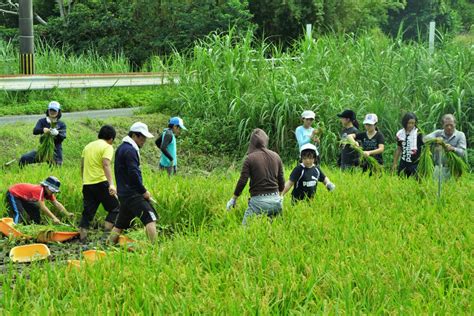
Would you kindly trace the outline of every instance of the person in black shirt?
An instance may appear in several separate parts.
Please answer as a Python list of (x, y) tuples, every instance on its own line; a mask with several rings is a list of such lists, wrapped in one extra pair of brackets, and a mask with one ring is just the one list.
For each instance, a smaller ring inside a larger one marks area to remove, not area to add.
[[(382, 133), (377, 129), (376, 125), (378, 121), (378, 118), (376, 114), (371, 113), (366, 115), (363, 123), (366, 131), (360, 133), (348, 135), (348, 139), (351, 139), (357, 141), (358, 145), (362, 147), (363, 153), (364, 157), (373, 156), (381, 166), (383, 164), (383, 158), (382, 154), (384, 151), (384, 137)], [(362, 163), (361, 166), (364, 172), (368, 169), (367, 163)]]
[[(351, 110), (344, 110), (343, 112), (337, 115), (340, 119), (341, 123), (343, 127), (342, 131), (340, 132), (340, 136), (342, 141), (346, 140), (348, 135), (358, 133), (359, 124), (356, 118), (355, 112)], [(359, 156), (357, 152), (348, 145), (341, 145), (341, 152), (338, 160), (338, 164), (342, 170), (349, 169), (359, 165)]]
[(292, 202), (294, 203), (300, 200), (311, 199), (313, 198), (316, 192), (318, 182), (323, 182), (328, 190), (331, 191), (335, 189), (335, 185), (331, 183), (328, 177), (323, 173), (319, 167), (315, 165), (319, 155), (316, 147), (312, 144), (305, 144), (300, 148), (301, 164), (295, 167), (290, 176), (289, 180), (285, 183), (285, 187), (281, 194), (283, 196), (294, 186), (292, 193)]
[(392, 173), (396, 170), (398, 164), (398, 175), (403, 174), (408, 177), (416, 175), (416, 172), (418, 164), (418, 160), (421, 152), (421, 148), (423, 145), (423, 136), (417, 128), (417, 118), (415, 114), (410, 112), (405, 114), (402, 120), (403, 129), (399, 130), (396, 134), (397, 148), (394, 154), (394, 158), (392, 166)]

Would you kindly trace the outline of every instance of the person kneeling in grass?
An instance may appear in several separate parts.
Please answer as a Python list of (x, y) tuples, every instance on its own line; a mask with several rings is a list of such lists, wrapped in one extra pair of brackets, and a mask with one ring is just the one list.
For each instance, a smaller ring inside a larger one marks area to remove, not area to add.
[(153, 138), (153, 136), (148, 130), (148, 126), (140, 122), (135, 122), (131, 127), (128, 135), (123, 140), (122, 144), (117, 148), (115, 158), (114, 168), (117, 185), (117, 191), (120, 204), (119, 213), (114, 226), (110, 235), (109, 241), (114, 244), (118, 243), (119, 236), (122, 231), (129, 228), (133, 219), (139, 217), (145, 227), (147, 236), (152, 243), (156, 238), (156, 225), (157, 217), (156, 212), (150, 202), (152, 200), (150, 192), (144, 187), (140, 165), (140, 160), (139, 149), (143, 147), (148, 138)]
[(113, 148), (112, 144), (116, 135), (115, 129), (109, 125), (103, 125), (98, 134), (98, 139), (86, 145), (82, 153), (81, 166), (81, 172), (83, 183), (82, 191), (83, 193), (83, 211), (79, 226), (80, 238), (82, 240), (86, 239), (90, 223), (94, 217), (100, 204), (102, 204), (104, 208), (108, 213), (105, 219), (104, 227), (105, 231), (110, 231), (113, 227), (118, 214), (119, 206), (116, 189), (112, 178), (111, 163), (113, 156)]
[(41, 222), (40, 210), (50, 218), (51, 218), (54, 224), (61, 224), (60, 220), (53, 214), (45, 204), (45, 200), (49, 200), (59, 211), (69, 217), (73, 217), (75, 215), (67, 211), (63, 205), (56, 199), (55, 194), (59, 192), (60, 182), (56, 177), (50, 176), (38, 185), (26, 183), (21, 183), (13, 185), (8, 189), (6, 196), (8, 210), (16, 224), (21, 222), (26, 224), (32, 222), (39, 225)]
[(305, 144), (300, 149), (301, 164), (295, 167), (292, 172), (288, 181), (286, 182), (285, 187), (281, 195), (283, 196), (294, 186), (292, 193), (292, 203), (302, 200), (305, 200), (314, 198), (316, 191), (318, 182), (323, 182), (329, 191), (333, 191), (335, 189), (335, 185), (330, 180), (321, 170), (317, 165), (319, 158), (319, 154), (315, 145), (309, 144)]
[(249, 199), (248, 206), (243, 219), (242, 224), (246, 226), (247, 220), (250, 216), (264, 214), (271, 218), (279, 215), (282, 211), (282, 201), (279, 194), (284, 188), (284, 171), (281, 159), (277, 153), (267, 148), (268, 140), (267, 134), (263, 130), (256, 128), (252, 133), (246, 159), (243, 164), (240, 177), (234, 191), (234, 195), (227, 203), (226, 208), (229, 210), (234, 207), (247, 182), (250, 177), (250, 192), (251, 198)]

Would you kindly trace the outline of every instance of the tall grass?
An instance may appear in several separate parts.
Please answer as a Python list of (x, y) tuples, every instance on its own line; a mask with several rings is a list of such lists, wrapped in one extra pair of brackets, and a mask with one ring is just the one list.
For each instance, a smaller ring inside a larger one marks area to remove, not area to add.
[[(453, 112), (458, 120), (458, 128), (473, 138), (474, 99), (473, 92), (474, 74), (473, 67), (474, 53), (471, 48), (446, 42), (431, 56), (424, 44), (412, 43), (407, 44), (397, 40), (393, 40), (376, 33), (358, 37), (346, 35), (320, 37), (315, 40), (302, 39), (296, 42), (291, 50), (284, 52), (276, 46), (256, 41), (249, 32), (245, 38), (235, 38), (232, 33), (225, 35), (214, 34), (197, 44), (189, 56), (176, 55), (170, 67), (180, 73), (181, 83), (177, 88), (180, 92), (183, 115), (189, 118), (198, 142), (203, 139), (214, 144), (217, 149), (235, 153), (236, 146), (243, 153), (251, 130), (258, 126), (267, 131), (271, 140), (271, 146), (286, 155), (294, 155), (296, 143), (293, 131), (300, 124), (299, 116), (303, 109), (312, 109), (318, 114), (318, 120), (326, 124), (328, 131), (322, 140), (323, 161), (334, 161), (338, 151), (337, 134), (341, 128), (336, 114), (346, 108), (355, 109), (361, 122), (365, 113), (374, 112), (380, 117), (379, 127), (389, 141), (400, 127), (401, 115), (407, 111), (415, 112), (419, 118), (421, 128), (428, 133), (439, 126), (440, 117), (445, 113)], [(268, 57), (278, 58), (278, 61), (264, 61)]]

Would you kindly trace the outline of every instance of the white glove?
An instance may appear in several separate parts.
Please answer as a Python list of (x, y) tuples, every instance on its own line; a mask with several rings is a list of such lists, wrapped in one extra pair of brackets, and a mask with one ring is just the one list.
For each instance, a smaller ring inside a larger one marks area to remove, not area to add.
[(59, 132), (56, 128), (52, 128), (51, 130), (50, 128), (50, 133), (52, 136), (56, 136), (60, 133)]
[(332, 191), (335, 190), (336, 187), (335, 184), (331, 183), (333, 182), (328, 182), (326, 185), (326, 187), (328, 191)]
[(228, 211), (232, 208), (234, 208), (236, 204), (236, 200), (233, 198), (231, 198), (227, 203), (226, 208)]

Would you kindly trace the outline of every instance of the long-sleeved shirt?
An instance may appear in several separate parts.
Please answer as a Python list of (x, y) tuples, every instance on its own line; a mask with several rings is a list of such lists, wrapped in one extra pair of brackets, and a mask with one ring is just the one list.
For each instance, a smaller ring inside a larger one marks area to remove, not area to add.
[(452, 135), (448, 137), (445, 133), (443, 129), (441, 129), (433, 132), (429, 134), (424, 137), (424, 141), (425, 141), (439, 137), (440, 137), (448, 144), (449, 144), (455, 148), (454, 150), (456, 154), (464, 158), (467, 145), (466, 144), (466, 138), (464, 133), (460, 131), (456, 130), (454, 131)]
[[(54, 128), (58, 129), (59, 134), (54, 136), (55, 150), (55, 155), (57, 160), (62, 161), (62, 143), (66, 137), (66, 125), (62, 120), (58, 120)], [(38, 120), (33, 130), (33, 135), (44, 135), (44, 128), (52, 129), (52, 125), (47, 117), (45, 117)]]
[(266, 144), (268, 143), (268, 137), (261, 129), (256, 129), (251, 138), (248, 155), (245, 160), (242, 167), (241, 174), (234, 191), (234, 196), (240, 196), (249, 178), (250, 178), (250, 195), (255, 196), (270, 193), (281, 192), (284, 188), (284, 171), (282, 161), (278, 154), (266, 148)]
[(117, 193), (120, 198), (126, 198), (138, 194), (143, 194), (147, 191), (143, 184), (142, 176), (140, 168), (140, 160), (138, 152), (130, 143), (124, 142), (117, 148), (115, 156), (114, 170), (117, 186)]
[(298, 144), (299, 148), (305, 144), (310, 143), (312, 140), (312, 134), (314, 130), (315, 129), (311, 127), (307, 129), (302, 126), (296, 127), (295, 134)]

